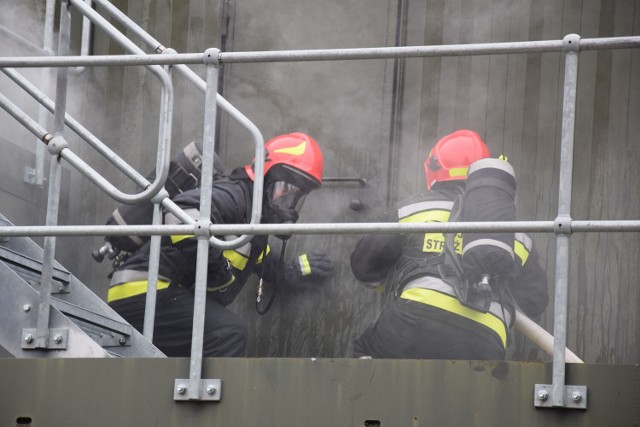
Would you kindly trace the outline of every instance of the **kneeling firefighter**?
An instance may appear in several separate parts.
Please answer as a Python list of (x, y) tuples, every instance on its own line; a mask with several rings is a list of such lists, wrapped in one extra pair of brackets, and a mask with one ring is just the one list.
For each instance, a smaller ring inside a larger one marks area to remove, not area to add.
[[(201, 179), (202, 147), (200, 143), (193, 141), (187, 145), (170, 161), (167, 179), (164, 186), (170, 199), (178, 194), (198, 187)], [(112, 265), (115, 269), (129, 256), (140, 248), (143, 244), (149, 240), (149, 236), (106, 236), (102, 246), (92, 252), (92, 256), (96, 262), (102, 262), (105, 257), (112, 261)], [(153, 219), (153, 203), (148, 200), (135, 204), (123, 204), (116, 208), (107, 219), (106, 225), (134, 225), (151, 224)], [(224, 166), (218, 156), (214, 152), (214, 164), (213, 179), (224, 173)], [(147, 177), (149, 181), (155, 180), (155, 169)]]
[[(489, 360), (502, 360), (505, 356), (509, 329), (517, 307), (530, 317), (541, 315), (548, 303), (547, 278), (538, 261), (538, 256), (530, 237), (522, 233), (491, 232), (447, 234), (437, 233), (365, 236), (358, 242), (351, 255), (351, 267), (356, 279), (375, 286), (384, 281), (387, 303), (377, 321), (354, 341), (353, 356), (358, 357)], [(476, 132), (462, 129), (444, 137), (431, 150), (424, 164), (427, 181), (427, 191), (412, 197), (399, 205), (397, 218), (399, 222), (498, 221), (515, 221), (515, 201), (516, 182), (512, 166), (504, 160), (492, 158), (486, 144)]]
[[(269, 237), (256, 235), (245, 245), (232, 251), (210, 247), (209, 254), (203, 350), (203, 356), (246, 356), (247, 328), (243, 320), (225, 307), (233, 301), (253, 272), (266, 282), (284, 282), (297, 287), (320, 282), (332, 274), (332, 263), (324, 254), (304, 254), (287, 263), (282, 261), (282, 257), (272, 256), (267, 241)], [(196, 265), (197, 241), (193, 236), (166, 236), (162, 238), (153, 343), (168, 356), (189, 356), (191, 351)], [(321, 185), (323, 163), (322, 152), (314, 139), (303, 133), (293, 133), (276, 137), (267, 142), (264, 170), (264, 197), (262, 211), (262, 223), (296, 223), (300, 209), (307, 194)], [(108, 295), (108, 304), (136, 328), (142, 331), (147, 287), (149, 244), (148, 242), (113, 272)], [(253, 164), (232, 171), (228, 177), (220, 177), (213, 182), (211, 197), (212, 209), (211, 222), (219, 224), (247, 224), (251, 218), (254, 171)], [(195, 219), (199, 218), (200, 189), (193, 189), (179, 194), (171, 200)], [(180, 222), (173, 214), (167, 213), (164, 219), (165, 224), (175, 224)]]

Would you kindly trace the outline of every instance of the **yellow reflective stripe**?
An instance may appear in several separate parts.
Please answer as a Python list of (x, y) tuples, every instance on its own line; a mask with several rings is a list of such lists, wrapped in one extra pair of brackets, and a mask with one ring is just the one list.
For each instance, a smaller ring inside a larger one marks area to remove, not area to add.
[(292, 147), (287, 147), (274, 150), (274, 153), (280, 153), (293, 155), (298, 156), (303, 155), (306, 149), (306, 140), (305, 140), (296, 146)]
[(487, 327), (496, 332), (501, 339), (504, 346), (506, 349), (506, 341), (507, 333), (505, 325), (502, 320), (490, 313), (483, 313), (469, 308), (462, 305), (458, 299), (441, 293), (434, 290), (419, 288), (413, 288), (405, 291), (401, 294), (401, 298), (416, 301), (448, 311), (474, 321)]
[(529, 254), (529, 252), (522, 242), (515, 240), (514, 245), (514, 252), (520, 259), (523, 266), (526, 262), (528, 258)]
[(233, 267), (239, 270), (244, 270), (245, 267), (248, 261), (248, 257), (241, 253), (235, 250), (224, 250), (223, 253), (224, 257), (228, 259)]
[(307, 254), (302, 254), (304, 255), (299, 256), (299, 262), (301, 270), (303, 276), (312, 274), (311, 273), (311, 269)]
[[(146, 279), (141, 281), (137, 281), (129, 282), (110, 287), (108, 293), (107, 301), (111, 302), (146, 293), (148, 281)], [(169, 287), (169, 282), (157, 280), (157, 290), (165, 289)]]
[(456, 177), (467, 176), (468, 170), (468, 168), (453, 168), (449, 169), (449, 176), (452, 177)]
[(437, 222), (447, 222), (450, 216), (450, 211), (446, 210), (429, 210), (416, 213), (412, 215), (399, 219), (399, 223), (414, 223)]
[(171, 241), (174, 245), (175, 244), (185, 239), (190, 238), (195, 236), (191, 235), (171, 235)]
[[(236, 250), (223, 250), (223, 256), (228, 259), (233, 267), (239, 270), (244, 270), (248, 261), (248, 256)], [(267, 245), (266, 251), (260, 254), (256, 263), (259, 264), (262, 260), (265, 252), (268, 254), (270, 251), (270, 247)]]

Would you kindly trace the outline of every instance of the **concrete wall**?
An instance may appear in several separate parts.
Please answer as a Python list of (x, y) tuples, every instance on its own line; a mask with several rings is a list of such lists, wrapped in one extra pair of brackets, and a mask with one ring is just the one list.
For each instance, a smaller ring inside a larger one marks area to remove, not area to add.
[[(493, 154), (507, 153), (519, 178), (518, 209), (521, 220), (553, 220), (557, 212), (557, 199), (564, 58), (558, 53), (546, 53), (448, 58), (224, 65), (222, 94), (259, 127), (265, 138), (299, 129), (314, 136), (325, 150), (325, 176), (365, 178), (370, 185), (328, 184), (307, 198), (300, 222), (352, 222), (377, 220), (393, 203), (424, 187), (422, 162), (430, 146), (443, 134), (458, 128), (472, 128), (484, 136)], [(165, 45), (181, 52), (201, 52), (212, 46), (227, 51), (250, 51), (452, 44), (562, 39), (565, 34), (578, 33), (584, 38), (639, 35), (640, 31), (640, 0), (601, 1), (451, 0), (354, 2), (326, 1), (182, 1), (144, 2), (119, 0), (115, 4)], [(637, 116), (640, 110), (639, 49), (582, 53), (580, 59), (572, 215), (576, 219), (639, 219), (640, 213), (636, 167), (640, 156)], [(288, 257), (309, 250), (327, 252), (337, 265), (336, 277), (325, 286), (278, 297), (270, 311), (261, 317), (254, 311), (255, 283), (250, 282), (232, 308), (251, 324), (251, 356), (328, 357), (349, 356), (351, 341), (379, 314), (380, 297), (357, 284), (350, 271), (347, 259), (358, 235), (293, 237), (287, 247)], [(637, 335), (640, 309), (638, 233), (575, 233), (572, 238), (568, 326), (568, 345), (588, 363), (640, 363), (640, 342)], [(153, 168), (158, 125), (158, 84), (150, 73), (139, 67), (99, 67), (72, 80), (70, 112), (144, 174)], [(63, 224), (102, 224), (116, 204), (71, 170)], [(58, 260), (100, 295), (106, 295), (108, 265), (94, 263), (88, 252), (100, 244), (100, 238), (59, 239)], [(202, 135), (202, 94), (176, 77), (173, 150)], [(251, 162), (253, 148), (246, 132), (223, 115), (220, 121), (219, 153), (230, 168)], [(15, 23), (41, 19), (43, 2), (33, 1), (15, 11), (20, 19), (4, 19), (0, 22), (39, 44), (42, 32), (30, 32)], [(31, 196), (7, 203), (10, 184), (2, 180), (0, 210), (16, 212), (16, 224), (33, 224), (36, 219), (18, 212), (30, 210)], [(537, 233), (534, 238), (548, 272), (553, 297), (555, 266), (555, 236)], [(551, 360), (515, 333), (509, 357), (518, 360)], [(0, 121), (9, 141), (31, 151), (30, 136), (1, 112)], [(70, 137), (73, 147), (124, 188), (134, 189), (79, 141)], [(95, 30), (93, 48), (97, 55), (123, 52)], [(552, 332), (553, 302), (539, 322)], [(359, 212), (349, 208), (354, 198), (365, 205)], [(2, 75), (0, 90), (15, 93)], [(203, 76), (203, 67), (192, 67)]]

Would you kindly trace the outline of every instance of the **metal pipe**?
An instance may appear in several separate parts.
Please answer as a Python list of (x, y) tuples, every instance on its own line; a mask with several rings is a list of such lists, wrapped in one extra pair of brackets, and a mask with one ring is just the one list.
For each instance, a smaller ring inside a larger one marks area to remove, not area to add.
[[(58, 135), (62, 136), (65, 125), (64, 118), (66, 111), (68, 72), (66, 67), (57, 68), (56, 87), (56, 98), (54, 116), (54, 135)], [(61, 10), (59, 34), (58, 55), (65, 58), (69, 53), (71, 22), (70, 13), (68, 9), (69, 5), (67, 0), (61, 0)]]
[[(148, 275), (147, 288), (143, 326), (143, 335), (152, 343), (153, 337), (157, 291), (157, 285), (159, 269), (159, 265), (161, 241), (161, 236), (157, 235), (152, 235), (150, 241)], [(162, 211), (159, 203), (153, 203), (153, 225), (156, 226), (162, 224)]]
[[(49, 340), (49, 328), (51, 305), (51, 295), (53, 272), (53, 267), (55, 260), (56, 236), (45, 236), (43, 250), (43, 263), (39, 294), (39, 302), (35, 344), (36, 348), (47, 349)], [(57, 226), (59, 210), (61, 171), (60, 157), (52, 155), (51, 162), (49, 186), (47, 203), (46, 226)], [(66, 107), (67, 79), (67, 68), (59, 68), (57, 73), (56, 94), (56, 113), (54, 117), (54, 135), (59, 136), (64, 132), (64, 114)], [(61, 1), (60, 18), (59, 41), (58, 45), (59, 54), (64, 55), (68, 53), (70, 38), (70, 15), (67, 1)]]
[[(46, 55), (53, 55), (53, 40), (54, 30), (55, 10), (56, 0), (47, 0), (45, 8), (45, 18), (43, 40), (43, 50)], [(34, 185), (42, 186), (44, 182), (44, 168), (45, 148), (40, 144), (36, 143), (36, 154), (34, 170)], [(44, 67), (41, 71), (41, 82), (45, 91), (50, 90), (51, 82), (51, 70)], [(45, 110), (39, 105), (38, 112), (38, 122), (44, 127), (46, 127), (48, 116)]]
[(149, 46), (157, 53), (163, 53), (166, 48), (146, 31), (114, 5), (109, 0), (95, 0), (95, 3), (100, 6), (112, 17)]
[(560, 160), (559, 193), (558, 208), (556, 258), (554, 326), (554, 343), (551, 404), (560, 407), (565, 406), (565, 360), (569, 263), (570, 237), (571, 228), (564, 224), (570, 224), (574, 136), (578, 63), (578, 56), (580, 48), (580, 37), (574, 33), (565, 37), (563, 42), (565, 53), (565, 68)]
[[(256, 166), (250, 224), (258, 224), (260, 220), (262, 207), (263, 188), (264, 139), (258, 128), (251, 121), (219, 94), (215, 93), (216, 104), (234, 120), (248, 131), (252, 135), (255, 148), (255, 162)], [(163, 53), (164, 58), (175, 54), (175, 50), (166, 48), (136, 23), (107, 0), (94, 0), (111, 16), (132, 32), (156, 52)], [(175, 63), (175, 70), (193, 84), (199, 90), (206, 94), (207, 86), (201, 77), (183, 63)], [(239, 247), (249, 241), (251, 237), (244, 235), (230, 241), (224, 241), (211, 236), (210, 243), (218, 248), (233, 249)], [(181, 212), (177, 206), (167, 203), (164, 207), (169, 207), (170, 211), (183, 221), (190, 224), (194, 223), (193, 219)], [(203, 53), (199, 63), (214, 60), (218, 62), (221, 51), (217, 50)], [(207, 55), (216, 55), (216, 58), (208, 58)]]
[[(55, 261), (56, 236), (45, 236), (43, 247), (43, 263), (40, 287), (39, 292), (39, 302), (36, 332), (36, 340), (35, 347), (44, 349), (48, 347), (51, 294), (53, 271), (53, 265)], [(53, 226), (57, 224), (59, 206), (61, 174), (60, 158), (52, 155), (50, 165), (49, 186), (46, 219), (47, 226)]]
[(219, 74), (217, 49), (210, 49), (205, 52), (205, 57), (211, 58), (206, 64), (206, 87), (204, 121), (201, 183), (199, 210), (200, 216), (196, 228), (198, 241), (197, 246), (196, 273), (194, 295), (194, 308), (189, 380), (190, 385), (188, 391), (190, 399), (198, 399), (200, 395), (200, 385), (202, 369), (203, 349), (203, 338), (205, 323), (205, 314), (209, 245), (209, 233), (198, 229), (198, 225), (207, 225), (211, 224), (212, 203), (211, 199), (213, 170), (213, 160), (215, 149), (216, 106), (216, 98)]
[[(368, 48), (303, 50), (293, 51), (220, 52), (220, 63), (292, 62), (356, 60), (374, 59), (444, 57), (501, 54), (562, 52), (562, 39), (553, 41), (497, 43), (477, 44)], [(202, 64), (204, 55), (198, 52), (185, 54), (132, 56), (128, 55), (94, 55), (90, 57), (70, 57), (64, 58), (50, 57), (8, 57), (0, 58), (0, 67), (51, 67), (89, 65), (98, 66), (121, 65), (171, 65)], [(636, 48), (640, 47), (640, 36), (602, 39), (583, 39), (580, 44), (587, 43), (591, 50)], [(80, 0), (69, 0), (75, 2)]]
[[(65, 116), (65, 125), (72, 130), (82, 139), (86, 142), (139, 186), (144, 188), (150, 185), (150, 182), (142, 175), (103, 143), (87, 129), (71, 116), (67, 113)], [(54, 102), (19, 73), (15, 69), (9, 68), (2, 68), (0, 70), (46, 108), (52, 114), (55, 110)]]
[[(81, 45), (80, 50), (80, 56), (85, 56), (89, 55), (90, 38), (91, 30), (91, 21), (85, 16), (83, 16), (82, 21)], [(86, 70), (86, 66), (82, 66), (78, 67), (75, 67), (69, 70), (72, 75), (77, 76), (81, 74)], [(92, 0), (84, 0), (86, 4), (90, 7), (92, 7)]]
[[(223, 225), (211, 224), (210, 229), (211, 234), (220, 235), (233, 234), (268, 235), (361, 234), (429, 233), (433, 232), (446, 233), (469, 232), (487, 233), (494, 232), (510, 232), (555, 233), (555, 221), (517, 221), (515, 222), (467, 222), (445, 223), (388, 223), (316, 223), (294, 224), (227, 224)], [(61, 225), (53, 227), (45, 226), (0, 226), (0, 237), (23, 236), (44, 236), (48, 235), (63, 236), (150, 236), (156, 234), (166, 236), (177, 234), (186, 235), (195, 235), (194, 224), (186, 224), (180, 225), (164, 225), (160, 226), (146, 225), (79, 225), (73, 226)], [(571, 232), (640, 232), (640, 221), (571, 221)], [(163, 206), (173, 203), (168, 199), (164, 199)], [(178, 208), (179, 212), (184, 212)]]
[(39, 141), (45, 142), (46, 145), (53, 136), (37, 122), (25, 113), (5, 96), (0, 92), (0, 105), (3, 109), (37, 137)]
[[(158, 162), (159, 167), (156, 170), (156, 176), (153, 183), (139, 194), (134, 196), (124, 194), (118, 191), (118, 197), (116, 200), (126, 203), (136, 203), (143, 200), (148, 200), (154, 196), (161, 190), (168, 175), (170, 146), (170, 138), (162, 137), (167, 134), (166, 130), (159, 133), (157, 159), (166, 159), (166, 161)], [(99, 14), (85, 3), (84, 0), (69, 0), (79, 11), (118, 43), (126, 50), (137, 55), (144, 55), (144, 52), (134, 44)], [(173, 91), (172, 83), (167, 74), (161, 66), (157, 65), (147, 67), (152, 73), (158, 77), (163, 86), (163, 92), (166, 99), (163, 97), (162, 103), (169, 107), (161, 109), (160, 120), (161, 126), (166, 126), (170, 130), (172, 119)], [(89, 60), (95, 57), (85, 57)]]

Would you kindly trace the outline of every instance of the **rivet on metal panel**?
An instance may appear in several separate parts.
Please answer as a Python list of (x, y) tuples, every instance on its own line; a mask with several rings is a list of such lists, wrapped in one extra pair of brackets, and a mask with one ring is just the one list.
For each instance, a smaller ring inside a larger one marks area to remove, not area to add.
[(183, 395), (186, 393), (187, 389), (186, 385), (182, 384), (179, 384), (176, 389), (177, 393), (181, 395)]
[(27, 304), (25, 304), (23, 305), (23, 309), (25, 312), (29, 312), (31, 309), (31, 305)]
[(545, 390), (539, 390), (537, 394), (537, 398), (540, 400), (545, 401), (548, 399), (549, 395), (547, 391)]

